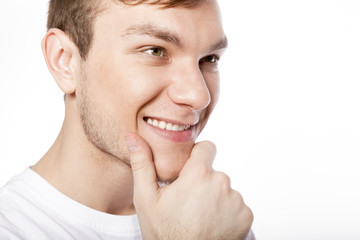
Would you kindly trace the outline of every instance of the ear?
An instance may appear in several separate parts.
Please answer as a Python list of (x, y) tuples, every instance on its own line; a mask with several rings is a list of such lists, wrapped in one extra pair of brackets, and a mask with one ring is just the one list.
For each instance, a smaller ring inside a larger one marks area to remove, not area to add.
[(42, 49), (46, 63), (52, 75), (60, 88), (65, 94), (69, 95), (75, 93), (76, 89), (76, 83), (81, 76), (81, 58), (77, 47), (69, 37), (62, 31), (58, 29), (54, 28), (49, 30), (45, 36), (42, 41)]

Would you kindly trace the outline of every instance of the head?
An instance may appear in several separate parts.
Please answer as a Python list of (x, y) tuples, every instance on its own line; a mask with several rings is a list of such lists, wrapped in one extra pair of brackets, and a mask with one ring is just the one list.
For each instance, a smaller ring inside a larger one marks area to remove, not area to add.
[[(100, 13), (106, 9), (106, 0), (51, 0), (49, 3), (49, 8), (47, 26), (48, 30), (52, 28), (58, 28), (67, 34), (77, 46), (81, 57), (85, 60), (90, 49), (94, 31), (93, 27), (93, 23), (95, 19)], [(116, 3), (121, 3), (130, 6), (135, 6), (141, 4), (158, 5), (164, 8), (170, 8), (179, 7), (192, 8), (207, 0), (158, 0), (154, 1), (144, 0), (107, 0)]]
[(126, 0), (51, 0), (50, 4), (48, 26), (49, 30), (43, 41), (43, 49), (48, 66), (59, 86), (67, 96), (66, 107), (78, 112), (82, 130), (91, 144), (102, 152), (128, 164), (128, 153), (125, 142), (125, 135), (129, 132), (136, 132), (148, 142), (152, 150), (158, 177), (163, 181), (171, 181), (176, 178), (188, 158), (197, 137), (204, 127), (217, 102), (219, 91), (219, 74), (217, 62), (226, 48), (226, 38), (222, 29), (220, 13), (215, 0), (160, 0), (156, 1), (142, 0), (134, 1)]

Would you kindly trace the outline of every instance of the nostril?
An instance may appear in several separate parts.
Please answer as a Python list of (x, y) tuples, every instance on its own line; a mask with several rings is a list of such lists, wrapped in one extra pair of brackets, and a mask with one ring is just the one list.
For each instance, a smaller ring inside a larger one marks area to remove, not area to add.
[(168, 93), (170, 98), (175, 104), (188, 106), (193, 110), (199, 111), (205, 108), (210, 104), (211, 98), (209, 90), (206, 85), (205, 83), (196, 83), (198, 84), (194, 84), (183, 86), (185, 85), (172, 86)]

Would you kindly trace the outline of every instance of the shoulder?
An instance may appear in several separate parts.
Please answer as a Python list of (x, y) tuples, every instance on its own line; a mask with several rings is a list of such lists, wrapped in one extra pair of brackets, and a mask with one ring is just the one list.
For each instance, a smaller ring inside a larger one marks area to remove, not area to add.
[(18, 216), (20, 215), (21, 211), (19, 208), (22, 206), (17, 203), (15, 196), (16, 196), (16, 191), (14, 191), (14, 187), (11, 179), (7, 184), (0, 189), (0, 239), (21, 239), (21, 236), (19, 234), (21, 231), (21, 229), (18, 229), (16, 224)]
[[(36, 222), (36, 212), (40, 211), (39, 206), (35, 206), (37, 205), (26, 184), (32, 184), (27, 177), (29, 169), (26, 169), (25, 171), (18, 175), (10, 179), (6, 185), (0, 188), (0, 239), (21, 239), (22, 234), (27, 226), (34, 225)], [(6, 234), (6, 237), (3, 236)]]

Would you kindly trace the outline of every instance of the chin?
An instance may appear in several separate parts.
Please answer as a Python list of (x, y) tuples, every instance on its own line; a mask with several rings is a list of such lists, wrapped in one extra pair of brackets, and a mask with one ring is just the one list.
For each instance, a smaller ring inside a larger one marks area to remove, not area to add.
[(177, 179), (183, 167), (189, 158), (192, 149), (195, 144), (188, 144), (185, 146), (179, 147), (174, 150), (173, 148), (165, 149), (160, 149), (164, 151), (162, 151), (155, 149), (153, 151), (154, 162), (157, 174), (158, 180), (161, 183), (171, 183)]

